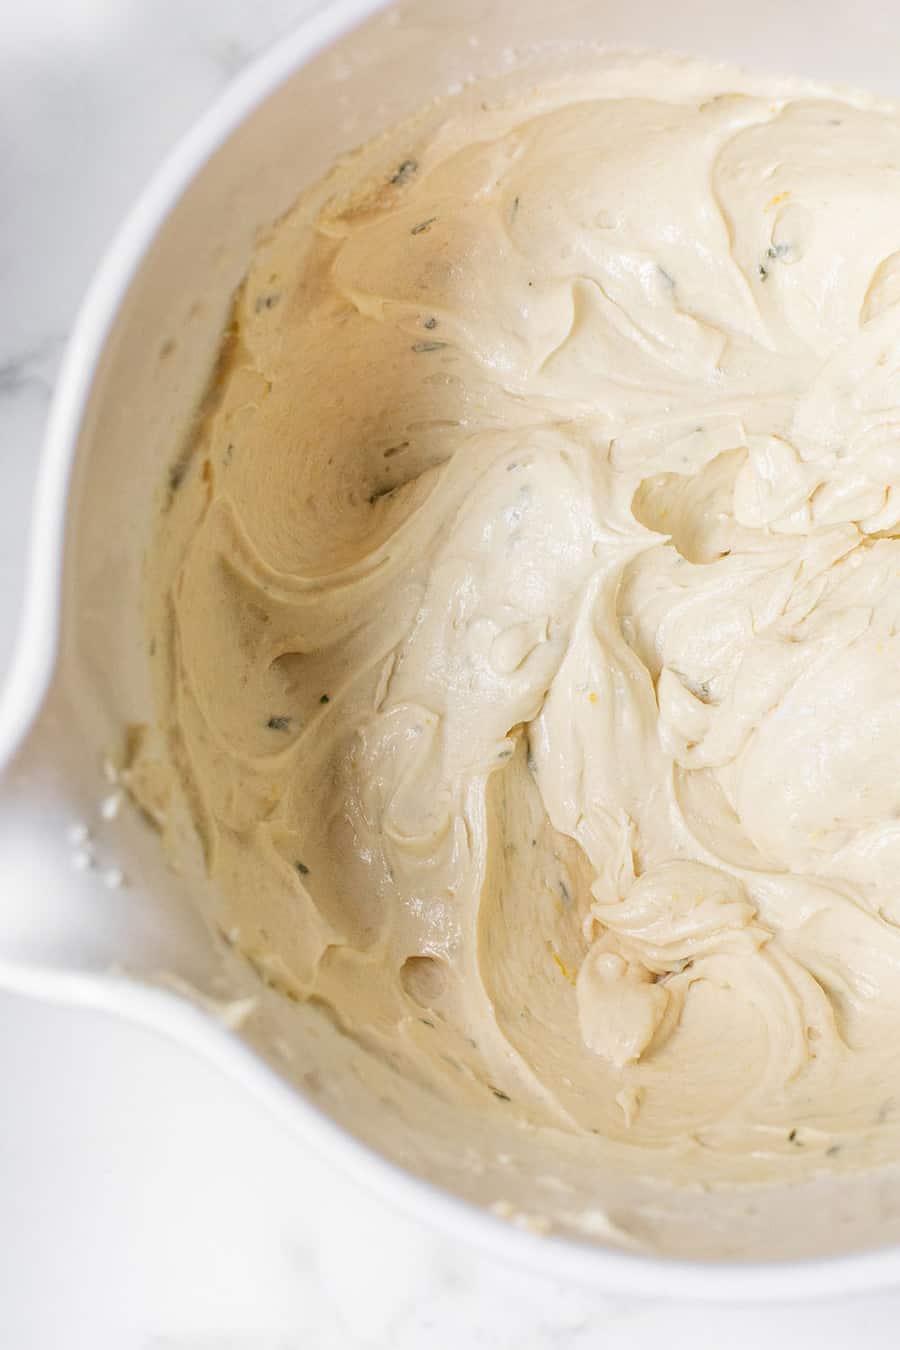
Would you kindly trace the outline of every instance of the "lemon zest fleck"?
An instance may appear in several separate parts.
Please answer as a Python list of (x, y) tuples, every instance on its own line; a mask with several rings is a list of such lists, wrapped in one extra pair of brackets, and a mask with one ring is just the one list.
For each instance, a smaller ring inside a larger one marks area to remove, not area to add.
[(569, 971), (566, 966), (559, 953), (554, 949), (552, 953), (553, 958), (564, 978), (570, 983), (574, 985), (575, 981), (575, 977), (574, 973)]

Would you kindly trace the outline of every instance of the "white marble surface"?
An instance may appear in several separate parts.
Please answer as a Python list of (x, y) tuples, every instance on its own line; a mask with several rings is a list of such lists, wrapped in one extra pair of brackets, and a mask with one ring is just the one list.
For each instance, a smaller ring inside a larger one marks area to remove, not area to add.
[[(585, 1350), (589, 1347), (759, 1347), (826, 1350), (863, 1338), (867, 1347), (895, 1346), (900, 1296), (892, 1294), (801, 1308), (707, 1308), (603, 1297), (502, 1266), (385, 1210), (310, 1157), (239, 1090), (191, 1054), (146, 1032), (85, 1012), (75, 1013), (0, 994), (0, 1337), (14, 1350), (132, 1350), (354, 1350), (355, 1346), (388, 1350)], [(46, 410), (63, 345), (90, 274), (128, 204), (178, 135), (252, 55), (316, 6), (307, 0), (9, 0), (0, 10), (0, 422), (0, 668), (7, 665), (19, 606), (26, 518)]]

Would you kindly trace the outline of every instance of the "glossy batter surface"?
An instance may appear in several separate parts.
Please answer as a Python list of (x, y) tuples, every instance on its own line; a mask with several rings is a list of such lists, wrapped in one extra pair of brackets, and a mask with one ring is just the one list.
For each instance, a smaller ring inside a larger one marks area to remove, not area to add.
[(373, 1052), (447, 1097), (632, 1149), (637, 1164), (663, 1149), (703, 1174), (713, 1153), (777, 1177), (802, 1147), (830, 1166), (856, 1162), (893, 1127), (900, 1017), (900, 120), (892, 109), (775, 86), (749, 93), (682, 65), (669, 103), (664, 64), (599, 75), (592, 89), (537, 91), (507, 105), (444, 115), (378, 169), (347, 163), (262, 242), (237, 303), (213, 392), (189, 453), (175, 464), (154, 567), (164, 602), (156, 631), (170, 747), (222, 898), (222, 925), (268, 977), (301, 998), (314, 997)]

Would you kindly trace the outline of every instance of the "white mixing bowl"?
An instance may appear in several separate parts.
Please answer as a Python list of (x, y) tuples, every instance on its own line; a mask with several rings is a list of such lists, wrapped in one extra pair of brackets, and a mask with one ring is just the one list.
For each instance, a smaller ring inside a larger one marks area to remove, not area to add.
[[(103, 758), (121, 744), (124, 726), (153, 720), (140, 594), (143, 556), (157, 491), (209, 371), (235, 286), (247, 265), (255, 236), (340, 154), (473, 77), (590, 60), (589, 43), (665, 49), (890, 91), (895, 84), (896, 20), (890, 4), (858, 0), (850, 21), (844, 6), (801, 0), (753, 4), (615, 0), (418, 0), (383, 10), (372, 0), (338, 0), (270, 52), (237, 81), (163, 166), (123, 227), (90, 292), (72, 337), (50, 418), (35, 515), (26, 615), (14, 669), (0, 712), (0, 983), (41, 996), (98, 1007), (154, 1026), (216, 1061), (291, 1123), (304, 1142), (392, 1202), (428, 1216), (460, 1237), (549, 1272), (624, 1292), (726, 1298), (814, 1296), (890, 1284), (900, 1275), (900, 1178), (893, 1172), (736, 1196), (643, 1190), (612, 1177), (574, 1178), (561, 1160), (520, 1131), (475, 1155), (463, 1145), (452, 1113), (390, 1087), (322, 1014), (252, 988), (252, 973), (210, 930), (193, 902), (204, 890), (203, 878), (169, 871), (156, 836), (130, 807), (108, 821), (99, 805), (111, 790)], [(236, 1032), (223, 1025), (208, 996), (227, 1001), (249, 994), (261, 999), (258, 1010)], [(76, 822), (91, 824), (96, 865), (79, 870), (79, 849)], [(527, 1231), (534, 1215), (553, 1220), (549, 1237)], [(628, 1245), (628, 1236), (651, 1239), (652, 1255)]]

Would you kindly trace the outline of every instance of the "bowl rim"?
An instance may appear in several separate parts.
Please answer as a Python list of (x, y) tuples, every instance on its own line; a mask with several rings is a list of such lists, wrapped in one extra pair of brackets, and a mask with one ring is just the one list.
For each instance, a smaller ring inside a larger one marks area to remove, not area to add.
[[(530, 1233), (398, 1166), (358, 1139), (293, 1088), (256, 1051), (182, 996), (111, 973), (89, 973), (23, 965), (0, 957), (0, 987), (48, 1001), (109, 1013), (142, 1025), (195, 1051), (241, 1084), (320, 1156), (389, 1206), (468, 1245), (547, 1276), (609, 1293), (715, 1301), (792, 1301), (882, 1290), (900, 1282), (900, 1246), (894, 1245), (829, 1257), (740, 1264), (709, 1260), (687, 1260), (603, 1246), (577, 1238)], [(385, 0), (332, 0), (260, 54), (224, 89), (163, 160), (118, 229), (90, 283), (68, 339), (45, 430), (31, 516), (23, 604), (10, 671), (0, 697), (0, 773), (5, 773), (26, 739), (50, 689), (59, 651), (67, 501), (73, 463), (97, 368), (128, 288), (173, 207), (204, 165), (250, 114), (294, 73), (357, 24), (386, 7)]]

